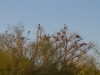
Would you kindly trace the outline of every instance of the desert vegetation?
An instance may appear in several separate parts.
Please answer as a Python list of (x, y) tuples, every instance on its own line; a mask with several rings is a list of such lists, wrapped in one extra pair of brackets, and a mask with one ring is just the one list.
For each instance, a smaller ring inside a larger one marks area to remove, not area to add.
[(5, 33), (0, 34), (0, 75), (100, 75), (99, 62), (96, 62), (96, 59), (92, 56), (87, 54), (88, 52), (89, 51), (95, 47), (95, 43), (91, 41), (89, 42), (84, 42), (84, 40), (85, 38), (80, 35), (76, 32), (70, 33), (68, 33), (68, 29), (66, 25), (59, 31), (51, 35), (49, 34), (45, 34), (44, 28), (39, 24), (36, 26), (37, 30), (36, 35), (36, 39), (35, 41), (31, 41), (29, 38), (29, 35), (33, 35), (30, 30), (27, 32), (27, 36), (24, 36), (23, 33), (25, 29), (24, 26), (20, 25), (9, 28), (10, 29), (4, 32)]

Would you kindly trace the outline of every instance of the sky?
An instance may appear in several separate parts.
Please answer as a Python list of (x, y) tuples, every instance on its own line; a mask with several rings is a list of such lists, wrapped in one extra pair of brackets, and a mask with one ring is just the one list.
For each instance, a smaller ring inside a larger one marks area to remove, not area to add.
[(0, 0), (0, 33), (2, 33), (6, 31), (8, 26), (11, 26), (19, 24), (21, 21), (26, 31), (25, 32), (29, 31), (30, 29), (31, 33), (30, 38), (34, 38), (35, 36), (36, 29), (36, 25), (41, 24), (41, 26), (43, 26), (45, 30), (45, 32), (52, 34), (58, 31), (66, 24), (69, 30), (69, 32), (73, 32), (75, 31), (77, 32), (84, 37), (86, 37), (85, 41), (95, 41), (100, 45), (100, 11), (100, 0)]

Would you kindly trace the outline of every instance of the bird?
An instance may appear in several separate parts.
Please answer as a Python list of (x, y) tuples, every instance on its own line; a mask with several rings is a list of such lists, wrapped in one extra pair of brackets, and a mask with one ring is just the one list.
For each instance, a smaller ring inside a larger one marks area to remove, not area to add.
[(75, 35), (75, 38), (80, 38), (80, 36), (79, 35)]
[(30, 31), (28, 31), (28, 33), (29, 35)]
[(37, 25), (40, 27), (40, 24)]
[(66, 31), (62, 31), (63, 35), (66, 35)]
[(21, 27), (24, 28), (24, 26)]
[(80, 46), (87, 45), (87, 43), (81, 43)]
[(7, 35), (7, 30), (6, 33)]
[(19, 38), (22, 40), (23, 40), (26, 38), (24, 37)]
[(63, 36), (62, 34), (61, 39), (64, 39), (64, 35)]
[(68, 29), (67, 28), (67, 27), (64, 23), (64, 30)]
[(40, 24), (39, 23), (37, 27), (39, 31), (41, 28)]
[(62, 33), (58, 32), (57, 31), (57, 35), (60, 35)]

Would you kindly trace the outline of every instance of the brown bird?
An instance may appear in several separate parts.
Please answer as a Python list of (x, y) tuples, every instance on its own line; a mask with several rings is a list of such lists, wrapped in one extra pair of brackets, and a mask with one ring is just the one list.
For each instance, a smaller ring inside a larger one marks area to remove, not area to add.
[(62, 31), (63, 35), (66, 35), (66, 31)]
[(64, 39), (64, 36), (62, 34), (61, 39)]
[(87, 43), (81, 43), (80, 46), (87, 45)]
[(57, 31), (57, 35), (60, 35), (62, 33), (58, 32)]
[(80, 36), (79, 35), (75, 35), (75, 38), (80, 38)]
[(24, 37), (19, 38), (22, 40), (23, 40), (26, 38)]

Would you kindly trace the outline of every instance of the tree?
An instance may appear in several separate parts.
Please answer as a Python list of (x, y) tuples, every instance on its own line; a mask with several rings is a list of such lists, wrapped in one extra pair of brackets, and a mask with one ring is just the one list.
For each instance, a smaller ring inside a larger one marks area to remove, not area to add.
[[(86, 55), (87, 52), (93, 47), (94, 47), (94, 43), (92, 42), (86, 43), (81, 41), (84, 39), (83, 37), (76, 33), (72, 33), (68, 35), (67, 32), (68, 28), (67, 30), (66, 24), (62, 30), (61, 28), (61, 31), (56, 33), (56, 34), (51, 35), (53, 36), (47, 35), (46, 35), (42, 27), (41, 25), (40, 27), (40, 23), (37, 27), (38, 28), (37, 33), (37, 35), (36, 42), (32, 44), (32, 49), (31, 47), (32, 53), (32, 58), (31, 58), (34, 63), (38, 65), (37, 67), (42, 71), (40, 72), (45, 72), (45, 74), (50, 73), (54, 73), (53, 74), (57, 73), (61, 73), (68, 72), (67, 69), (68, 71), (68, 65), (69, 67), (71, 63), (71, 65), (74, 64), (76, 65), (80, 60), (82, 56), (82, 55)], [(73, 71), (75, 69), (74, 67)], [(70, 73), (72, 73), (71, 71)], [(51, 72), (50, 71), (51, 69)]]
[[(67, 26), (65, 24), (64, 27), (58, 32), (57, 32), (54, 34), (53, 35), (45, 34), (44, 28), (39, 24), (38, 23), (36, 37), (36, 41), (29, 41), (29, 40), (28, 36), (30, 35), (30, 31), (28, 31), (26, 38), (23, 34), (24, 30), (24, 28), (21, 24), (21, 26), (14, 26), (13, 28), (13, 32), (15, 33), (9, 33), (9, 31), (7, 31), (4, 33), (0, 35), (0, 48), (3, 53), (4, 51), (4, 59), (5, 61), (8, 57), (9, 61), (13, 64), (9, 64), (9, 67), (4, 68), (6, 71), (6, 68), (11, 68), (11, 70), (6, 72), (8, 73), (7, 74), (13, 75), (17, 74), (15, 75), (59, 75), (57, 74), (64, 75), (77, 75), (79, 71), (78, 70), (77, 66), (80, 62), (83, 55), (87, 55), (87, 52), (94, 47), (94, 43), (92, 42), (87, 43), (83, 42), (83, 40), (84, 38), (77, 33), (76, 32), (68, 34), (67, 32), (68, 30)], [(2, 73), (2, 69), (0, 72), (1, 73), (4, 75), (6, 75), (4, 70), (4, 73)], [(1, 62), (0, 64), (6, 65)], [(6, 58), (6, 52), (8, 56)], [(13, 69), (12, 67), (13, 65)], [(11, 72), (12, 71), (14, 72)]]
[(0, 37), (0, 61), (1, 59), (0, 65), (3, 65), (1, 66), (0, 67), (0, 75), (31, 75), (32, 73), (32, 64), (27, 57), (26, 53), (28, 49), (29, 46), (25, 44), (29, 43), (25, 41), (29, 40), (27, 38), (26, 36), (24, 40), (23, 38), (22, 31), (23, 33), (24, 29), (20, 28), (20, 26), (17, 27), (13, 27), (14, 31), (13, 32), (15, 33), (7, 33), (10, 31), (6, 31), (6, 33), (1, 34)]

